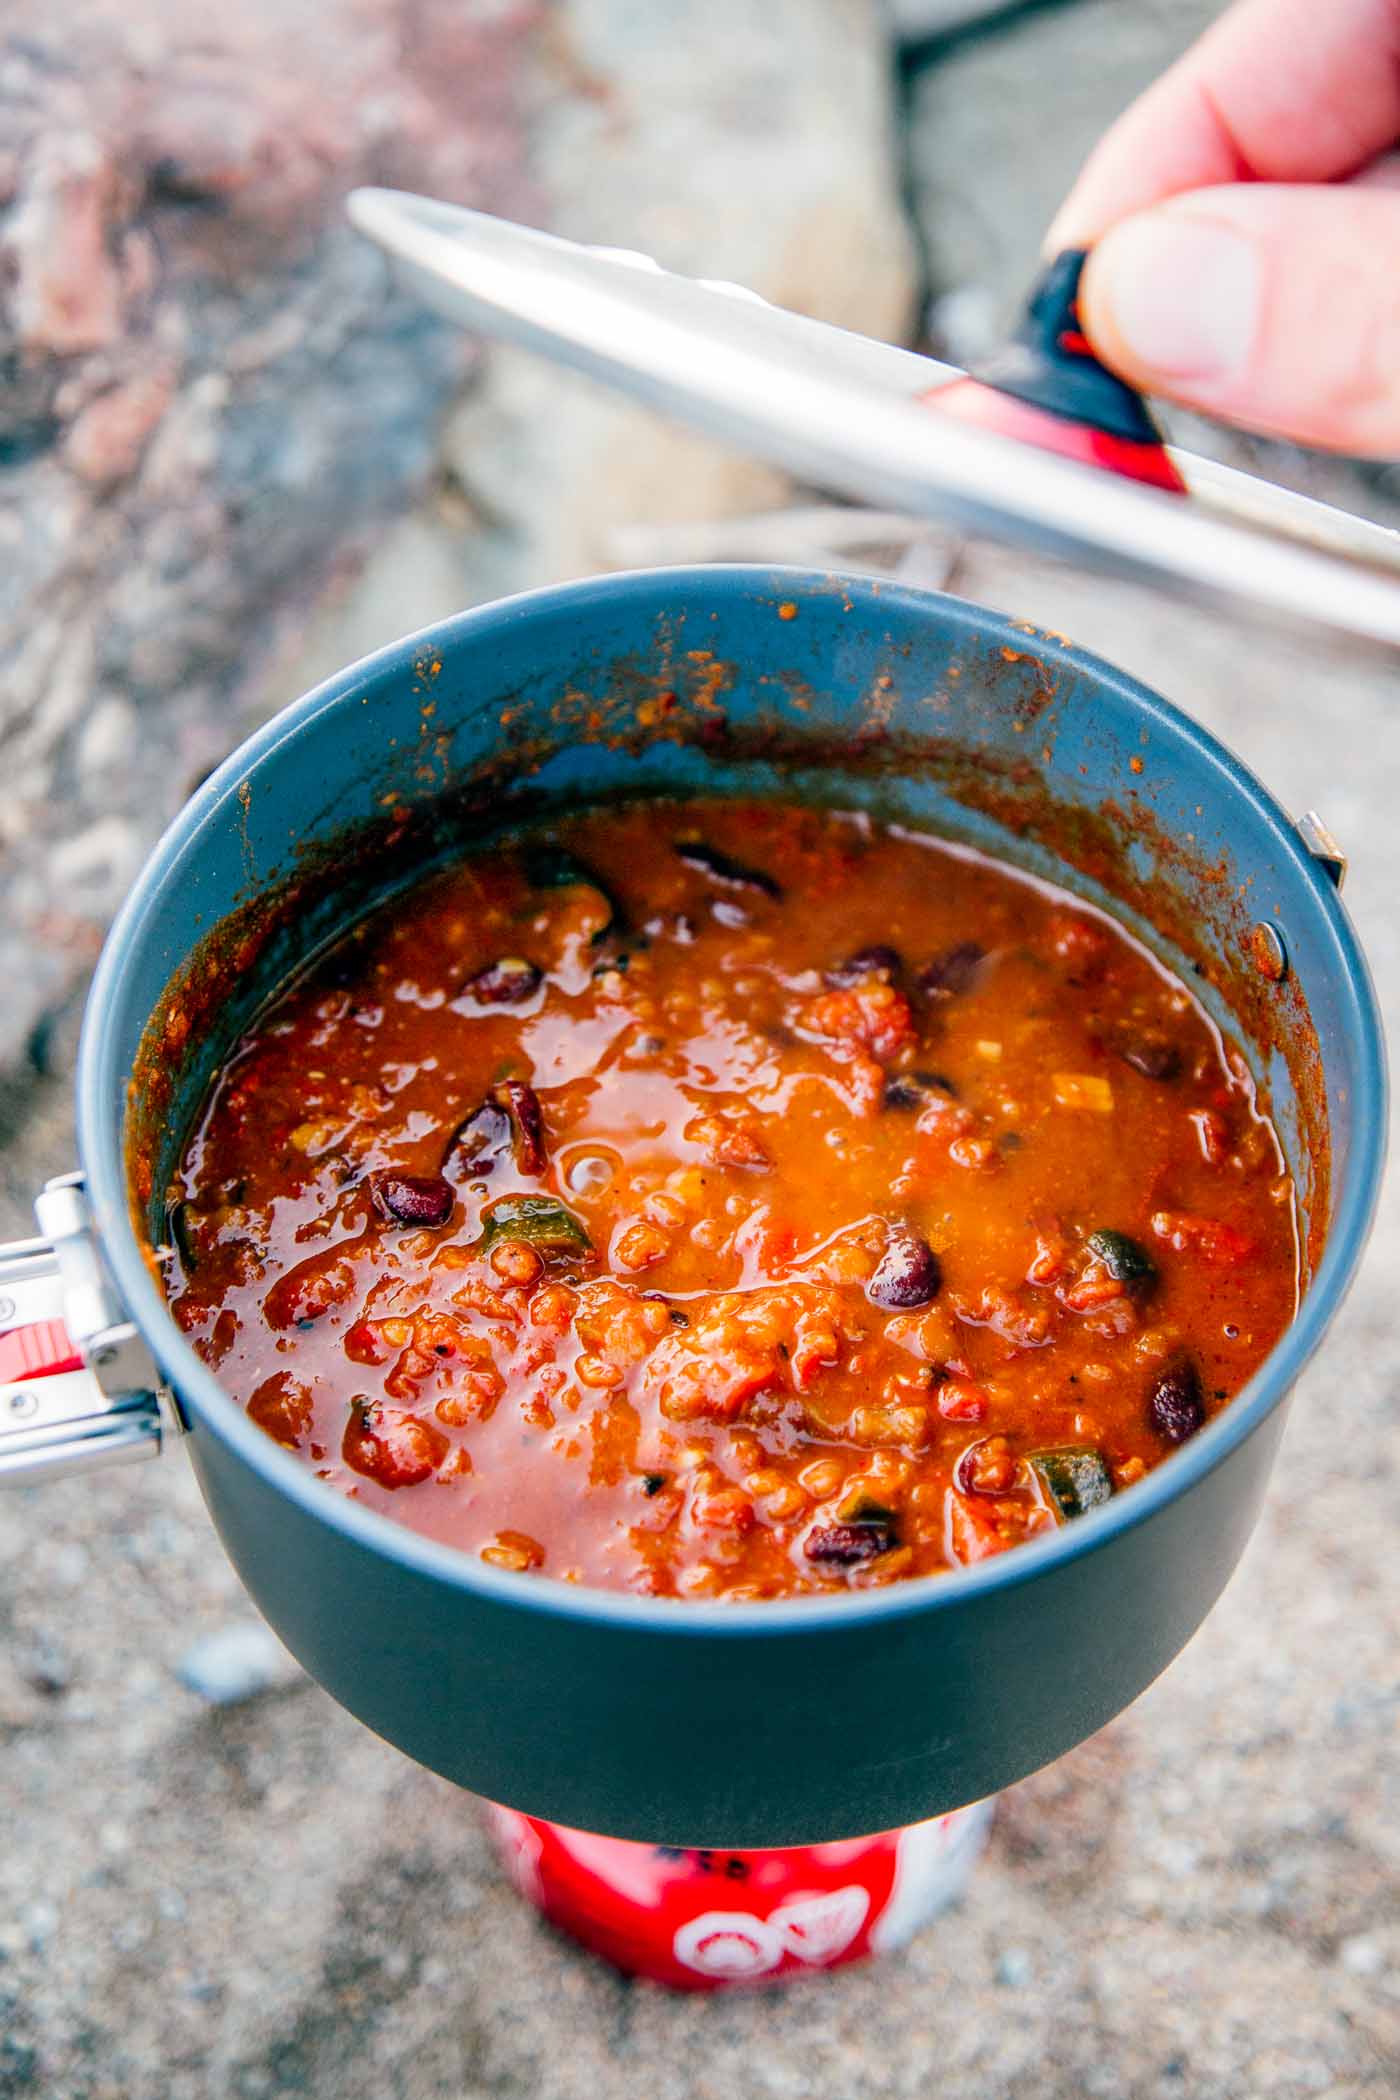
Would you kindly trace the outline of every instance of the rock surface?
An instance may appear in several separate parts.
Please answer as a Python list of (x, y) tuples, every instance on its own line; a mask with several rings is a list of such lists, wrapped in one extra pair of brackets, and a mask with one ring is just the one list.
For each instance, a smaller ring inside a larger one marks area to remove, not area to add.
[(334, 0), (322, 7), (253, 0), (213, 24), (196, 24), (177, 0), (75, 0), (60, 11), (19, 0), (0, 26), (0, 470), (0, 684), (7, 793), (0, 814), (0, 966), (10, 991), (0, 1016), (0, 1072), (14, 1073), (41, 1022), (71, 991), (146, 849), (187, 791), (265, 712), (279, 652), (303, 626), (332, 575), (355, 559), (430, 476), (437, 422), (471, 360), (464, 338), (389, 292), (384, 264), (341, 223), (340, 198), (353, 181), (399, 182), (501, 209), (532, 208), (513, 84), (535, 9), (491, 0)]
[(935, 322), (943, 315), (945, 354), (963, 364), (995, 345), (1013, 323), (1037, 267), (1044, 230), (1103, 128), (1221, 11), (1214, 0), (1081, 0), (1076, 5), (1015, 10), (920, 73), (911, 94), (909, 154), (913, 201), (926, 248)]
[[(877, 0), (775, 0), (757, 10), (745, 0), (711, 0), (700, 17), (688, 0), (568, 0), (530, 71), (532, 166), (551, 201), (550, 226), (571, 238), (640, 251), (681, 272), (730, 280), (814, 318), (902, 341), (916, 319), (918, 280), (914, 248), (896, 191), (892, 49)], [(481, 375), (448, 421), (441, 460), (451, 499), (409, 519), (376, 548), (349, 604), (315, 637), (299, 668), (301, 681), (413, 627), (489, 596), (617, 565), (612, 548), (620, 527), (713, 519), (778, 503), (787, 491), (782, 476), (533, 357), (492, 347)]]

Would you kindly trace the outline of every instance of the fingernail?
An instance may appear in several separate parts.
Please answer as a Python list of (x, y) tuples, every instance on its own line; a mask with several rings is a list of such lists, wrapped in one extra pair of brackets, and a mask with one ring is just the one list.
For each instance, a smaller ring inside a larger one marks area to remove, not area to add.
[(1119, 224), (1093, 252), (1086, 290), (1095, 334), (1107, 323), (1134, 364), (1175, 380), (1226, 381), (1247, 369), (1256, 340), (1261, 298), (1261, 266), (1255, 246), (1219, 221), (1162, 211)]

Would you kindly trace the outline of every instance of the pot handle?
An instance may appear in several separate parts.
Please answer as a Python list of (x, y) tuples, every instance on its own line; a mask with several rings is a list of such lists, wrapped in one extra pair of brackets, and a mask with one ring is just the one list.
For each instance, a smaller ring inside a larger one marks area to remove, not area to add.
[(50, 1180), (34, 1205), (42, 1237), (0, 1245), (0, 1486), (63, 1476), (158, 1455), (168, 1435), (180, 1434), (186, 1425), (148, 1347), (117, 1301), (93, 1227), (81, 1173)]

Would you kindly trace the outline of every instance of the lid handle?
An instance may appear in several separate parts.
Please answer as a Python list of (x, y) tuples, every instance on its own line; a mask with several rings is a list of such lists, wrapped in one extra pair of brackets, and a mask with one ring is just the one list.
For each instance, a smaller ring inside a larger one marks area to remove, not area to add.
[(1020, 324), (1008, 342), (962, 378), (923, 396), (928, 405), (1013, 438), (1180, 495), (1187, 487), (1166, 449), (1163, 436), (1142, 396), (1100, 361), (1079, 324), (1078, 289), (1088, 250), (1064, 250), (1043, 271), (1031, 290)]
[(116, 1302), (91, 1223), (81, 1174), (50, 1181), (35, 1204), (44, 1237), (0, 1245), (0, 1485), (22, 1484), (158, 1455), (167, 1436), (184, 1430), (177, 1407), (141, 1337)]

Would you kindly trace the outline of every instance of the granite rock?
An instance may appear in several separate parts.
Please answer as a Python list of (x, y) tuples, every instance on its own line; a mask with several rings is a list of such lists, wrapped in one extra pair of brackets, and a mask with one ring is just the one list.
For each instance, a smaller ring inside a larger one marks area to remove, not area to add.
[[(914, 248), (899, 200), (892, 48), (877, 0), (777, 0), (757, 11), (744, 0), (713, 0), (699, 15), (688, 0), (568, 0), (553, 13), (528, 77), (533, 170), (550, 199), (550, 227), (572, 238), (641, 251), (682, 272), (732, 281), (813, 317), (901, 341), (914, 322), (919, 282)], [(350, 597), (312, 637), (297, 669), (302, 680), (412, 627), (488, 596), (617, 565), (614, 538), (629, 526), (713, 520), (778, 504), (788, 489), (782, 476), (539, 360), (494, 346), (444, 428), (441, 483), (430, 501), (378, 544)]]
[(0, 816), (0, 965), (11, 991), (0, 1014), (0, 1071), (12, 1076), (85, 969), (142, 855), (190, 787), (266, 710), (280, 648), (302, 628), (326, 588), (431, 476), (437, 422), (472, 361), (459, 334), (390, 295), (386, 266), (341, 223), (340, 198), (355, 180), (396, 181), (493, 207), (530, 208), (513, 80), (536, 10), (493, 0), (336, 0), (318, 9), (257, 0), (197, 30), (176, 0), (77, 0), (60, 11), (19, 0), (0, 26), (0, 465), (0, 738), (9, 789)]

